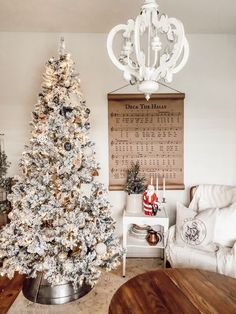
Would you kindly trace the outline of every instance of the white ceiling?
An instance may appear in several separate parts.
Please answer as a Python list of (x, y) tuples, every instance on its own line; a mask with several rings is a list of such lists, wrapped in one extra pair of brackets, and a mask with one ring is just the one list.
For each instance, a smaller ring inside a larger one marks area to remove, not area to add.
[[(136, 17), (143, 0), (0, 0), (0, 31), (41, 32), (88, 32), (107, 33), (114, 25), (122, 23), (126, 23), (127, 19)], [(160, 12), (165, 13), (169, 16), (177, 17), (184, 22), (186, 33), (236, 33), (236, 0), (158, 0)]]

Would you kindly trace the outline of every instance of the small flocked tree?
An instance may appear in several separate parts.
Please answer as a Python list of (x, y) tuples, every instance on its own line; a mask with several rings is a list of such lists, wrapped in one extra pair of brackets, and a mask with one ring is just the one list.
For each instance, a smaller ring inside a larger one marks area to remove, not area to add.
[(121, 249), (118, 241), (114, 235), (115, 223), (111, 215), (110, 205), (107, 198), (107, 192), (103, 185), (94, 179), (98, 174), (98, 165), (95, 159), (94, 145), (88, 137), (90, 111), (82, 97), (79, 78), (74, 72), (71, 56), (62, 51), (58, 59), (52, 58), (47, 62), (41, 91), (33, 115), (31, 140), (23, 154), (20, 164), (22, 175), (17, 177), (18, 181), (13, 188), (13, 192), (9, 197), (13, 207), (10, 217), (11, 221), (9, 225), (3, 228), (0, 234), (0, 259), (3, 265), (0, 269), (0, 273), (12, 278), (15, 271), (35, 278), (38, 272), (42, 272), (45, 279), (54, 284), (66, 281), (73, 282), (74, 286), (84, 283), (94, 286), (100, 275), (100, 267), (110, 271), (118, 264), (121, 253)]
[(140, 176), (140, 166), (138, 160), (136, 163), (132, 163), (130, 169), (128, 169), (127, 174), (127, 181), (125, 185), (124, 190), (125, 191), (129, 194), (127, 195), (134, 194), (140, 194), (144, 192), (146, 187), (145, 184), (145, 177)]
[(4, 195), (8, 195), (6, 194), (9, 193), (11, 188), (11, 178), (7, 177), (7, 172), (10, 165), (10, 162), (8, 162), (7, 157), (7, 156), (4, 150), (0, 147), (0, 214), (5, 212), (9, 207), (9, 203), (5, 197)]

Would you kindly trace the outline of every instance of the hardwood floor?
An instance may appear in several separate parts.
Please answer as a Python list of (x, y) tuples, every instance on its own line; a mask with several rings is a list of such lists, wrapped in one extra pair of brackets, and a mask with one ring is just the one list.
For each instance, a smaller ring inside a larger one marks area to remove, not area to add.
[(22, 288), (24, 277), (24, 276), (18, 274), (11, 280), (10, 280), (6, 277), (0, 277), (0, 314), (4, 314), (8, 312), (9, 309), (15, 300)]
[[(168, 269), (156, 271), (158, 275), (155, 279), (155, 271), (144, 273), (128, 281), (124, 286), (130, 285), (135, 278), (142, 279), (139, 285), (136, 284), (131, 286), (135, 293), (130, 293), (130, 299), (127, 305), (132, 308), (132, 312), (126, 311), (125, 313), (143, 313), (145, 312), (133, 311), (140, 302), (145, 300), (145, 292), (149, 295), (148, 303), (145, 306), (145, 310), (155, 302), (155, 309), (161, 306), (163, 313), (178, 313), (175, 307), (177, 303), (180, 310), (185, 305), (192, 306), (191, 310), (182, 311), (182, 313), (236, 313), (236, 280), (232, 278), (213, 273), (198, 270)], [(17, 274), (11, 281), (5, 277), (0, 277), (0, 314), (6, 314), (14, 302), (22, 288), (24, 276)], [(110, 308), (110, 313), (122, 313), (126, 304), (122, 298), (121, 312), (118, 311), (114, 306), (115, 312)], [(144, 289), (136, 301), (135, 294), (140, 289)], [(146, 283), (154, 281), (150, 287), (145, 288)], [(124, 297), (128, 299), (129, 291), (125, 291)], [(163, 310), (167, 306), (170, 308), (167, 312)], [(141, 278), (143, 276), (149, 276), (149, 279)], [(157, 313), (153, 309), (148, 313)], [(171, 298), (172, 291), (175, 292)], [(150, 291), (155, 287), (154, 291)], [(168, 303), (164, 301), (168, 299)], [(113, 303), (115, 299), (113, 296)], [(134, 303), (132, 307), (132, 301)]]

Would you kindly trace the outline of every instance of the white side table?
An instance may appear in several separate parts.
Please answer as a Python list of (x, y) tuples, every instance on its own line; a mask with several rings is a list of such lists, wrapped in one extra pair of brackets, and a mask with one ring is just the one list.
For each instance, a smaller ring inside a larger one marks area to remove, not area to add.
[[(169, 218), (165, 208), (165, 204), (161, 204), (161, 211), (158, 211), (156, 216), (147, 216), (143, 213), (137, 214), (128, 213), (124, 210), (123, 217), (123, 248), (125, 249), (125, 253), (123, 256), (123, 277), (125, 277), (126, 271), (126, 258), (127, 252), (129, 247), (148, 248), (158, 248), (163, 249), (164, 256), (163, 267), (165, 267), (166, 263), (166, 253), (165, 251), (168, 232), (169, 224)], [(155, 226), (159, 225), (162, 226), (163, 236), (162, 241), (158, 243), (154, 246), (150, 246), (146, 240), (135, 239), (135, 238), (128, 235), (129, 231), (129, 227), (133, 224), (142, 225)]]

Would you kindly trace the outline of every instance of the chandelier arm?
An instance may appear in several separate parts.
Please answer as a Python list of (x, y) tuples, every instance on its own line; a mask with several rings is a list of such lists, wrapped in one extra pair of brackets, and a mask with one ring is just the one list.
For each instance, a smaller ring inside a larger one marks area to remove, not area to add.
[(127, 25), (125, 24), (121, 24), (116, 26), (110, 31), (110, 32), (107, 39), (107, 48), (108, 54), (111, 60), (116, 67), (122, 71), (125, 71), (126, 69), (126, 67), (120, 62), (119, 62), (115, 56), (113, 49), (113, 44), (114, 38), (117, 34), (118, 32), (122, 31), (126, 31), (127, 29)]
[[(171, 76), (167, 79), (170, 83), (172, 80), (172, 75), (173, 73), (177, 73), (182, 68), (182, 61), (177, 67), (176, 64), (178, 61), (185, 46), (186, 40), (184, 33), (184, 28), (182, 23), (176, 19), (174, 18), (168, 18), (168, 24), (171, 25), (175, 26), (176, 29), (178, 34), (178, 41), (175, 45), (175, 49), (173, 54), (169, 60), (170, 61), (165, 61), (165, 53), (160, 60), (161, 61), (160, 65), (152, 74), (152, 80), (158, 80), (162, 77), (165, 77), (167, 72)], [(177, 72), (173, 72), (176, 66)], [(187, 58), (186, 60), (185, 62), (187, 62)], [(183, 64), (184, 67), (184, 62)]]
[(183, 58), (180, 63), (180, 64), (175, 67), (172, 71), (174, 74), (179, 72), (186, 64), (188, 60), (190, 52), (189, 44), (186, 38), (185, 37), (184, 44)]
[(185, 37), (184, 28), (182, 22), (181, 22), (174, 18), (169, 18), (169, 22), (170, 26), (171, 24), (175, 26), (178, 34), (178, 42), (174, 45), (175, 50), (170, 60), (166, 62), (166, 66), (168, 67), (172, 67), (174, 68), (183, 50), (185, 41)]
[(143, 60), (141, 58), (140, 40), (139, 33), (140, 25), (141, 15), (137, 16), (137, 17), (135, 21), (134, 34), (134, 45), (136, 56), (138, 63), (143, 65)]
[(133, 62), (128, 56), (128, 65), (131, 70), (133, 70), (132, 73), (132, 74), (136, 76), (136, 66), (132, 64)]
[(111, 60), (116, 67), (125, 73), (129, 73), (129, 75), (134, 76), (132, 77), (138, 78), (139, 76), (136, 69), (135, 68), (132, 64), (132, 60), (128, 57), (128, 65), (123, 65), (116, 57), (113, 50), (113, 42), (115, 37), (118, 33), (123, 31), (124, 33), (132, 31), (131, 26), (134, 22), (135, 21), (130, 20), (129, 19), (128, 24), (121, 24), (114, 27), (110, 32), (107, 39), (107, 48), (108, 54)]

